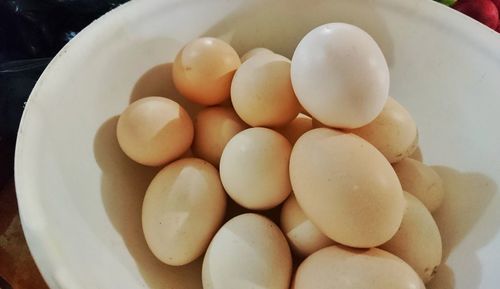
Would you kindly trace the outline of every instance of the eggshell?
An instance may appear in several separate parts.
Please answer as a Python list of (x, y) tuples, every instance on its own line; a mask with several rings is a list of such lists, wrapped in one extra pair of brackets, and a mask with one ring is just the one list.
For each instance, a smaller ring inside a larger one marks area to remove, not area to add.
[(195, 135), (193, 145), (194, 153), (201, 158), (206, 160), (218, 167), (223, 150), (229, 140), (235, 135), (248, 127), (237, 115), (231, 107), (208, 107), (199, 112), (195, 119), (194, 128), (195, 126)]
[(362, 127), (348, 131), (363, 138), (374, 146), (392, 163), (397, 162), (413, 153), (416, 148), (418, 143), (417, 128), (415, 122), (408, 111), (394, 99), (389, 97), (381, 113), (370, 123)]
[(356, 128), (368, 124), (380, 113), (388, 97), (389, 87), (389, 70), (382, 51), (370, 35), (358, 27), (343, 23), (329, 23), (318, 27), (309, 32), (299, 43), (292, 57), (291, 72), (291, 79), (294, 90), (301, 104), (312, 116), (327, 126), (343, 128)]
[(179, 157), (187, 151), (191, 145), (193, 138), (193, 125), (190, 117), (184, 109), (176, 102), (163, 97), (146, 97), (134, 102), (127, 107), (124, 112), (120, 115), (117, 126), (117, 138), (120, 146), (124, 153), (133, 160), (144, 165), (155, 166), (165, 164)]
[(344, 133), (332, 129), (318, 128), (307, 132), (299, 138), (292, 150), (290, 162), (290, 177), (293, 190), (299, 204), (311, 221), (328, 237), (339, 243), (354, 247), (372, 247), (380, 245), (390, 239), (396, 232), (401, 222), (405, 206), (402, 189), (396, 174), (387, 160), (375, 147), (356, 135)]
[(225, 189), (231, 198), (240, 205), (249, 209), (269, 209), (276, 206), (285, 200), (291, 192), (290, 180), (288, 168), (291, 150), (291, 146), (287, 139), (280, 134), (270, 129), (264, 128), (249, 128), (235, 135), (227, 144), (223, 152), (220, 163), (220, 176)]
[(266, 48), (253, 48), (245, 53), (241, 58), (241, 63), (245, 62), (247, 60), (256, 55), (265, 54), (274, 54), (273, 51), (270, 50)]
[(292, 194), (285, 202), (281, 210), (281, 215), (280, 219), (282, 231), (286, 236), (293, 251), (300, 256), (305, 257), (323, 248), (334, 244), (334, 242), (325, 235), (307, 218), (302, 210), (299, 206), (294, 196)]
[(208, 37), (204, 37), (193, 40), (180, 50), (175, 59), (172, 72), (173, 82), (178, 91), (189, 100), (196, 103), (204, 105), (213, 105), (221, 103), (229, 98), (231, 83), (234, 73), (241, 63), (238, 54), (230, 45), (223, 41), (216, 38)]
[(292, 270), (292, 262), (290, 250), (285, 238), (277, 226), (266, 218), (256, 214), (249, 213), (235, 217), (222, 226), (212, 240), (203, 260), (202, 279), (204, 289), (253, 289), (257, 288), (274, 289), (288, 289)]
[(219, 178), (218, 171), (209, 163), (203, 160), (195, 158), (187, 158), (171, 163), (159, 172), (152, 181), (146, 192), (142, 209), (142, 224), (145, 238), (149, 247), (155, 256), (166, 264), (177, 266), (189, 263), (202, 255), (207, 248), (211, 239), (218, 229), (222, 222), (226, 206), (226, 196)]
[(252, 126), (280, 127), (286, 124), (293, 120), (298, 114), (301, 108), (292, 88), (290, 77), (290, 61), (285, 57), (275, 54), (258, 54), (249, 59), (242, 64), (236, 72), (231, 87), (231, 99), (234, 109), (243, 121)]
[(410, 158), (406, 158), (393, 165), (394, 169), (397, 174), (403, 189), (405, 191), (412, 194), (420, 200), (430, 212), (433, 212), (441, 206), (444, 198), (444, 188), (443, 183), (439, 175), (430, 167), (416, 160)]
[(407, 206), (400, 228), (393, 238), (381, 246), (381, 248), (396, 255), (409, 264), (420, 276), (424, 283), (428, 283), (434, 276), (441, 261), (442, 255), (442, 243), (439, 230), (431, 214), (425, 206), (415, 197), (405, 191), (405, 197), (407, 201)]
[(313, 128), (313, 123), (311, 118), (303, 114), (299, 114), (295, 119), (285, 126), (277, 129), (276, 130), (288, 139), (293, 146), (300, 136)]
[(295, 279), (294, 289), (331, 289), (335, 288), (348, 289), (426, 289), (421, 280), (412, 268), (399, 258), (383, 250), (375, 248), (364, 250), (354, 249), (338, 246), (330, 246), (314, 253), (301, 263), (297, 271)]

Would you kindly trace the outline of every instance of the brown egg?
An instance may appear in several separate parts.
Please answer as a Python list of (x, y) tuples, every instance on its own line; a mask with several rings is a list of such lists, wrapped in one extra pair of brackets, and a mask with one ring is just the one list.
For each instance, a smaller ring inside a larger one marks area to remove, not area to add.
[(399, 179), (403, 189), (405, 191), (412, 194), (420, 200), (430, 212), (433, 212), (441, 206), (444, 198), (444, 188), (443, 183), (439, 175), (430, 167), (416, 160), (410, 158), (406, 158), (393, 165), (395, 171)]
[(243, 63), (235, 74), (231, 87), (231, 99), (235, 110), (242, 120), (252, 126), (278, 127), (285, 125), (294, 119), (298, 114), (301, 108), (292, 88), (290, 78), (290, 61), (285, 57), (275, 54), (258, 54)]
[(343, 133), (332, 129), (318, 128), (310, 131), (301, 136), (293, 148), (290, 160), (290, 177), (293, 190), (299, 204), (311, 221), (328, 237), (339, 243), (354, 247), (372, 247), (380, 245), (390, 239), (396, 232), (401, 222), (405, 206), (405, 202), (402, 190), (396, 174), (387, 160), (375, 147), (356, 135)]
[(235, 135), (248, 127), (237, 115), (231, 107), (208, 107), (198, 113), (194, 123), (195, 131), (193, 146), (194, 153), (198, 156), (208, 161), (218, 167), (223, 150), (229, 140)]
[(418, 161), (423, 162), (423, 155), (421, 150), (419, 146), (418, 145), (414, 152), (410, 155), (408, 157)]
[(193, 125), (191, 119), (185, 110), (177, 103), (169, 99), (161, 97), (147, 97), (131, 103), (120, 116), (117, 126), (117, 138), (120, 146), (124, 153), (133, 160), (144, 165), (153, 166), (158, 166), (169, 162), (179, 157), (188, 150), (191, 145), (193, 138)]
[(240, 205), (246, 208), (259, 210), (268, 209), (276, 206), (282, 202), (287, 198), (291, 191), (290, 181), (288, 167), (290, 156), (291, 146), (287, 139), (280, 134), (270, 129), (264, 128), (251, 128), (243, 131), (234, 136), (227, 144), (223, 152), (220, 162), (220, 171), (221, 179), (225, 189), (231, 198)]
[(292, 260), (290, 250), (286, 240), (279, 228), (270, 220), (257, 214), (247, 213), (235, 217), (222, 226), (212, 240), (203, 260), (202, 279), (204, 289), (288, 289), (292, 271)]
[(407, 206), (400, 228), (393, 238), (381, 246), (381, 248), (396, 255), (409, 264), (419, 275), (424, 283), (428, 283), (434, 276), (441, 261), (442, 255), (442, 243), (439, 230), (431, 214), (425, 206), (415, 197), (405, 191), (405, 197), (407, 201)]
[(311, 118), (303, 114), (299, 114), (295, 119), (285, 126), (277, 129), (277, 131), (287, 138), (293, 146), (300, 136), (313, 128), (312, 122)]
[(362, 137), (374, 146), (392, 163), (399, 161), (413, 153), (417, 147), (418, 141), (416, 124), (407, 110), (395, 100), (391, 97), (389, 97), (382, 111), (372, 122), (362, 127), (349, 130), (348, 131)]
[(255, 48), (248, 51), (241, 57), (241, 61), (242, 63), (254, 56), (256, 55), (265, 54), (274, 54), (273, 51), (270, 50), (266, 48)]
[(281, 218), (280, 216), (281, 229), (286, 236), (293, 251), (300, 256), (305, 257), (323, 248), (334, 244), (334, 242), (325, 235), (307, 218), (302, 210), (299, 206), (294, 196), (292, 194), (285, 202), (281, 210)]
[(202, 105), (213, 105), (221, 103), (229, 98), (232, 78), (236, 70), (240, 65), (240, 59), (237, 53), (230, 45), (223, 41), (215, 38), (207, 37), (202, 37), (194, 40), (187, 44), (177, 55), (174, 62), (172, 75), (174, 84), (178, 91), (189, 100)]
[(383, 250), (375, 248), (364, 250), (354, 249), (338, 246), (330, 246), (314, 253), (301, 263), (297, 271), (294, 282), (294, 289), (331, 289), (335, 288), (348, 289), (425, 289), (424, 285), (419, 277), (411, 267), (399, 258)]
[(176, 266), (187, 264), (193, 261), (204, 253), (208, 246), (210, 241), (222, 223), (226, 206), (226, 196), (219, 178), (218, 171), (209, 163), (203, 160), (195, 158), (187, 158), (171, 163), (159, 172), (152, 181), (146, 192), (142, 209), (142, 225), (146, 241), (153, 254), (164, 263)]

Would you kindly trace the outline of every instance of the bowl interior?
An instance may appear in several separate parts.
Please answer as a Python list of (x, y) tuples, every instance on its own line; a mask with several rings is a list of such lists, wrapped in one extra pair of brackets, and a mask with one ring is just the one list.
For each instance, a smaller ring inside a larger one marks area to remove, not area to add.
[[(229, 42), (241, 53), (251, 48), (262, 46), (289, 57), (302, 36), (314, 27), (327, 22), (348, 22), (359, 26), (369, 32), (381, 46), (391, 69), (391, 94), (409, 109), (419, 126), (420, 142), (426, 163), (434, 165), (444, 179), (447, 192), (445, 204), (435, 215), (443, 235), (444, 247), (444, 264), (429, 288), (486, 289), (500, 285), (500, 276), (496, 271), (500, 263), (500, 198), (497, 193), (500, 176), (500, 137), (498, 132), (499, 114), (500, 41), (498, 36), (474, 21), (432, 1), (412, 0), (360, 0), (198, 1), (194, 0), (178, 1), (151, 0), (131, 2), (109, 13), (88, 27), (60, 52), (39, 80), (26, 107), (19, 133), (16, 155), (16, 183), (22, 222), (30, 248), (50, 288), (172, 288), (201, 289), (201, 260), (180, 268), (166, 266), (155, 259), (149, 251), (142, 235), (140, 212), (144, 191), (157, 170), (138, 165), (126, 158), (118, 147), (114, 132), (118, 115), (132, 100), (151, 95), (165, 96), (186, 104), (174, 89), (170, 77), (172, 59), (185, 42), (202, 35), (219, 37)], [(188, 112), (195, 113), (200, 107), (187, 105)]]

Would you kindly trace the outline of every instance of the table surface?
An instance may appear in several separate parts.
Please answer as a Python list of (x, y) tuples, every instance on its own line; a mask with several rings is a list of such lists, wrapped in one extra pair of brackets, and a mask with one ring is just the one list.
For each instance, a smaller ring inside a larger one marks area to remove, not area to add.
[[(10, 284), (13, 289), (49, 289), (43, 280), (31, 256), (24, 237), (19, 217), (15, 189), (14, 180), (12, 179), (5, 184), (3, 188), (0, 188), (0, 277)], [(2, 284), (2, 280), (0, 278), (0, 289), (10, 289)]]

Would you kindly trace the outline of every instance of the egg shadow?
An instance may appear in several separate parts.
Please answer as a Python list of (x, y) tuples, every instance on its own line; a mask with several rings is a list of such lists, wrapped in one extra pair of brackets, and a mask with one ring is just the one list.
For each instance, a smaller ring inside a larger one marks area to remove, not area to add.
[[(443, 259), (442, 264), (434, 279), (428, 284), (427, 289), (455, 289), (455, 272), (447, 265), (447, 261), (450, 257), (467, 262), (467, 269), (462, 271), (467, 272), (467, 278), (460, 278), (460, 288), (477, 289), (481, 282), (481, 265), (477, 253), (485, 245), (496, 235), (500, 228), (500, 211), (495, 209), (492, 202), (497, 192), (498, 188), (494, 181), (487, 176), (479, 173), (463, 173), (451, 168), (442, 166), (433, 167), (443, 180), (445, 195), (443, 204), (433, 215), (442, 235), (443, 247)], [(460, 245), (460, 250), (454, 249)]]
[(177, 102), (189, 113), (192, 118), (202, 109), (202, 106), (193, 103), (189, 101), (178, 92), (175, 87), (172, 78), (173, 63), (169, 62), (167, 63), (163, 63), (152, 67), (140, 76), (133, 88), (128, 102), (131, 103), (145, 97), (154, 96), (159, 96), (168, 98)]

